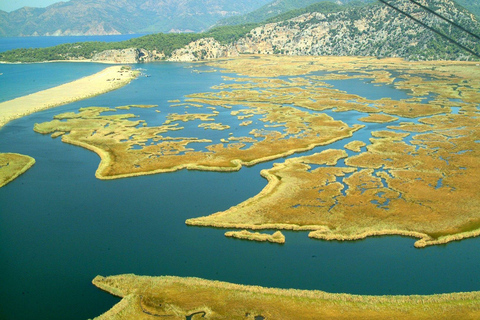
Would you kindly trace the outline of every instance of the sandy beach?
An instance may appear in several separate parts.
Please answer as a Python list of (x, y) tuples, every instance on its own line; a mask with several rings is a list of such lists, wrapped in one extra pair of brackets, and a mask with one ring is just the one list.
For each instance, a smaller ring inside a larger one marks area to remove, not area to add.
[(85, 99), (117, 89), (127, 84), (137, 76), (137, 72), (131, 70), (130, 67), (120, 66), (111, 66), (97, 73), (59, 86), (0, 103), (0, 128), (11, 120), (17, 119), (35, 112), (55, 107), (76, 101)]

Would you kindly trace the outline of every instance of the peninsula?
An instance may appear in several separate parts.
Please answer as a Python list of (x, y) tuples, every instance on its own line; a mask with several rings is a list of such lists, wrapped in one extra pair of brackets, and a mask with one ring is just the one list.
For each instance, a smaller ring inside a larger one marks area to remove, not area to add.
[[(124, 66), (113, 66), (105, 69), (93, 75), (82, 78), (56, 87), (48, 89), (0, 103), (0, 129), (10, 121), (40, 111), (70, 103), (76, 101), (85, 99), (117, 89), (127, 84), (137, 76), (138, 72), (132, 71), (130, 67)], [(1, 187), (12, 181), (31, 167), (36, 162), (31, 156), (8, 153), (0, 153), (0, 187)]]
[(28, 170), (28, 169), (35, 164), (35, 159), (29, 156), (13, 153), (0, 153), (0, 188), (4, 186)]
[(406, 296), (365, 296), (345, 294), (335, 294), (314, 290), (279, 289), (240, 285), (224, 282), (207, 280), (196, 278), (185, 278), (166, 276), (158, 277), (138, 276), (130, 274), (106, 277), (98, 276), (93, 280), (93, 285), (123, 299), (96, 320), (131, 319), (245, 319), (249, 320), (270, 319), (408, 319), (416, 320), (423, 319), (478, 319), (480, 315), (480, 292), (442, 294), (423, 296), (418, 295)]

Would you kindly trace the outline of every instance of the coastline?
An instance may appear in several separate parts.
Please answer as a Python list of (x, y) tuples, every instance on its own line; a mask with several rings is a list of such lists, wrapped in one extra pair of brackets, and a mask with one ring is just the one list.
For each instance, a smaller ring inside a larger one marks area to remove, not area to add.
[(134, 319), (155, 317), (190, 318), (198, 314), (209, 319), (363, 319), (477, 319), (480, 312), (479, 291), (423, 295), (388, 295), (380, 296), (333, 293), (317, 290), (282, 289), (238, 284), (187, 277), (165, 276), (154, 277), (148, 276), (137, 276), (133, 274), (123, 274), (109, 277), (98, 276), (93, 279), (92, 284), (103, 291), (123, 299), (109, 310), (94, 319)]
[(125, 66), (112, 66), (92, 75), (55, 87), (24, 96), (0, 103), (0, 128), (12, 120), (40, 111), (96, 96), (111, 91), (115, 90), (128, 84), (132, 80), (137, 77), (138, 73)]
[(35, 159), (29, 156), (15, 153), (0, 153), (0, 188), (11, 182), (31, 168), (35, 163)]

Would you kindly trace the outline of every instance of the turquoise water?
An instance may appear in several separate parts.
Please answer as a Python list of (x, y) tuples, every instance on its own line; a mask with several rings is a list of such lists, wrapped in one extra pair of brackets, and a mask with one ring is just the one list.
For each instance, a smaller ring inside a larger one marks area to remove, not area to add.
[(108, 66), (104, 64), (90, 63), (68, 63), (57, 62), (53, 63), (19, 64), (0, 64), (0, 102), (10, 100), (25, 95), (57, 86), (61, 84), (75, 80), (79, 78), (93, 74), (102, 70)]
[[(33, 156), (37, 161), (34, 167), (13, 182), (0, 189), (0, 319), (84, 319), (96, 316), (111, 308), (118, 299), (95, 288), (90, 281), (97, 275), (122, 274), (194, 276), (209, 279), (272, 287), (311, 289), (359, 294), (425, 294), (480, 290), (480, 238), (417, 250), (413, 247), (414, 239), (395, 236), (370, 238), (354, 242), (327, 242), (308, 239), (306, 232), (285, 232), (286, 244), (253, 243), (224, 237), (225, 229), (218, 229), (186, 226), (184, 220), (226, 209), (257, 194), (267, 183), (258, 173), (281, 159), (230, 173), (187, 171), (107, 181), (98, 180), (93, 176), (100, 160), (94, 153), (33, 132), (33, 123), (51, 120), (54, 115), (88, 106), (112, 107), (130, 104), (156, 104), (161, 113), (157, 114), (146, 109), (134, 109), (127, 111), (144, 115), (150, 126), (160, 121), (152, 116), (164, 116), (169, 112), (184, 112), (169, 107), (168, 99), (183, 99), (186, 94), (209, 91), (211, 86), (224, 82), (220, 73), (194, 73), (187, 64), (169, 63), (136, 65), (151, 77), (141, 77), (124, 88), (94, 98), (38, 113), (11, 122), (0, 130), (0, 152), (16, 152)], [(74, 77), (71, 64), (32, 64), (30, 68), (54, 72), (60, 77)], [(352, 138), (308, 152), (317, 152), (326, 148), (341, 147), (350, 140), (369, 139), (371, 130), (379, 129), (379, 124), (369, 124)], [(328, 112), (334, 118), (353, 124), (364, 114)], [(97, 65), (83, 65), (85, 74), (96, 72)], [(363, 83), (359, 86), (352, 85), (357, 89), (363, 86), (368, 90), (383, 90), (376, 86)], [(10, 81), (22, 84), (26, 79), (12, 77)], [(219, 112), (229, 114), (231, 110), (218, 108)], [(12, 70), (24, 68), (24, 65), (13, 65)], [(25, 89), (21, 85), (11, 91)], [(35, 76), (25, 72), (27, 79)], [(378, 91), (370, 94), (383, 95)]]

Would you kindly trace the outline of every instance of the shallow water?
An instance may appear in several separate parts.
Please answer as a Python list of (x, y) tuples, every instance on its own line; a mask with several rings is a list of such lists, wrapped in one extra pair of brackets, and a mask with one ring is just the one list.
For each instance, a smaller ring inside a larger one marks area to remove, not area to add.
[(95, 73), (105, 69), (108, 65), (93, 63), (70, 63), (57, 62), (53, 63), (17, 64), (0, 64), (0, 102), (2, 102), (39, 91), (51, 88)]
[[(124, 88), (94, 98), (38, 113), (13, 121), (0, 130), (0, 152), (16, 152), (33, 156), (37, 161), (34, 167), (0, 191), (0, 319), (85, 319), (100, 315), (119, 300), (99, 290), (90, 283), (95, 276), (121, 274), (194, 276), (203, 278), (271, 287), (309, 289), (360, 294), (425, 294), (480, 290), (480, 239), (470, 239), (418, 250), (413, 247), (414, 239), (396, 236), (370, 238), (354, 242), (329, 242), (308, 239), (307, 232), (284, 232), (287, 244), (256, 243), (223, 237), (226, 229), (185, 226), (184, 220), (226, 209), (257, 194), (267, 183), (258, 173), (283, 158), (231, 173), (187, 171), (107, 181), (98, 180), (94, 176), (100, 158), (91, 152), (33, 132), (33, 123), (51, 120), (54, 115), (88, 106), (112, 107), (131, 104), (156, 104), (164, 117), (168, 112), (183, 113), (182, 109), (169, 108), (168, 100), (183, 99), (186, 94), (209, 91), (211, 86), (224, 82), (220, 73), (195, 73), (184, 64), (156, 63), (141, 66), (150, 77), (141, 77)], [(370, 139), (370, 132), (385, 125), (366, 124), (366, 128), (356, 133), (353, 137), (303, 154), (309, 154), (329, 148), (341, 148), (350, 141)], [(150, 126), (162, 121), (152, 117), (160, 116), (150, 109), (132, 109), (120, 112), (143, 114)], [(363, 114), (328, 112), (334, 118), (351, 124)], [(62, 65), (54, 65), (55, 72), (62, 74)], [(72, 73), (69, 65), (65, 65), (64, 73)], [(379, 96), (384, 94), (368, 92)]]

